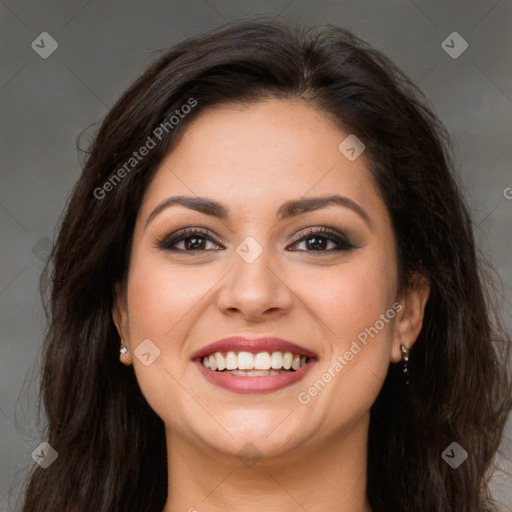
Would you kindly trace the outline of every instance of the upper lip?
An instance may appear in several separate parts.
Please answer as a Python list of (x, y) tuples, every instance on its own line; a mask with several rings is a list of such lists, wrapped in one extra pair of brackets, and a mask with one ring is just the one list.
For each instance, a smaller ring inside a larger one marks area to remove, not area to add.
[(318, 358), (315, 353), (297, 344), (276, 337), (266, 336), (256, 338), (240, 335), (236, 335), (221, 339), (199, 349), (192, 356), (193, 359), (198, 358), (218, 352), (226, 352), (230, 351), (237, 352), (244, 351), (253, 353), (278, 351), (283, 352), (290, 352), (313, 358)]

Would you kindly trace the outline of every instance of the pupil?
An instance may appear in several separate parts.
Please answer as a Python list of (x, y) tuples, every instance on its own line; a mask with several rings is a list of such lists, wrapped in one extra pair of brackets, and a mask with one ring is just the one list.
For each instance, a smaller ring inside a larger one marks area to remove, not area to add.
[(188, 239), (187, 248), (196, 248), (200, 246), (201, 244), (201, 240), (203, 239), (196, 237), (192, 237)]
[[(317, 248), (322, 247), (320, 248), (325, 248), (325, 241), (324, 239), (324, 243), (318, 242), (319, 240), (323, 240), (322, 237), (313, 237), (309, 239), (310, 241), (308, 245), (313, 248)], [(310, 242), (313, 241), (313, 243)]]

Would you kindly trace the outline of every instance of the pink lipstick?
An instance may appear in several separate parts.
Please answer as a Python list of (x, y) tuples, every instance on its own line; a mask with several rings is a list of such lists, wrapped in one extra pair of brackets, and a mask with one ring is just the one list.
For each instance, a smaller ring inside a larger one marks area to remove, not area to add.
[(309, 371), (319, 358), (314, 352), (299, 345), (282, 339), (268, 336), (256, 338), (239, 335), (219, 340), (196, 351), (192, 357), (202, 375), (211, 383), (225, 389), (239, 393), (267, 393), (287, 387), (301, 380)]

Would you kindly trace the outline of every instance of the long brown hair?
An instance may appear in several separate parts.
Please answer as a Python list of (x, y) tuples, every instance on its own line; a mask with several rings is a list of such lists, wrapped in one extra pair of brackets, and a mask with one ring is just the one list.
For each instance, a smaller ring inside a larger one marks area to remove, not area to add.
[[(161, 511), (167, 499), (167, 470), (164, 425), (142, 396), (133, 369), (119, 363), (119, 338), (111, 317), (115, 286), (125, 281), (135, 220), (149, 180), (170, 148), (177, 133), (204, 108), (224, 102), (252, 102), (265, 97), (301, 98), (364, 141), (372, 173), (391, 216), (398, 247), (399, 286), (406, 286), (416, 271), (426, 276), (432, 286), (421, 333), (410, 353), (410, 386), (404, 386), (400, 365), (391, 365), (379, 396), (371, 409), (367, 493), (374, 512), (487, 512), (493, 510), (487, 483), (510, 406), (510, 378), (506, 366), (510, 345), (508, 336), (501, 331), (475, 244), (472, 224), (453, 162), (448, 136), (419, 90), (384, 56), (347, 31), (333, 26), (305, 27), (256, 19), (228, 26), (203, 36), (188, 39), (162, 54), (119, 99), (101, 124), (66, 209), (52, 254), (42, 279), (43, 298), (48, 290), (48, 328), (44, 343), (40, 402), (48, 422), (44, 437), (59, 456), (46, 470), (35, 464), (27, 480), (23, 512)], [(440, 455), (454, 441), (468, 452), (468, 459), (455, 470)], [(144, 158), (125, 166), (149, 137), (156, 143)], [(197, 104), (171, 128), (170, 117), (193, 99)], [(167, 126), (156, 138), (155, 128)]]

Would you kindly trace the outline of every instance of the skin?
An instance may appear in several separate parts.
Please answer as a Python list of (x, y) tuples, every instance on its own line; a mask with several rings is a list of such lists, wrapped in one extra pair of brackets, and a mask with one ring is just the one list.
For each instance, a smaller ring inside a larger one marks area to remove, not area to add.
[[(410, 348), (418, 336), (429, 291), (428, 283), (420, 277), (404, 291), (397, 290), (395, 241), (388, 212), (373, 182), (364, 155), (351, 162), (337, 149), (346, 136), (328, 117), (300, 100), (271, 99), (244, 105), (227, 104), (204, 111), (186, 127), (157, 171), (144, 196), (135, 227), (127, 289), (119, 289), (112, 317), (128, 352), (120, 358), (124, 364), (132, 364), (145, 399), (165, 422), (169, 471), (169, 498), (163, 512), (244, 510), (370, 512), (366, 496), (366, 465), (369, 412), (382, 386), (389, 364), (401, 362), (400, 343)], [(292, 341), (319, 354), (318, 362), (302, 380), (292, 386), (267, 394), (242, 395), (211, 385), (200, 373), (191, 359), (194, 352), (212, 342), (235, 334), (272, 335)], [(308, 404), (298, 402), (298, 394), (309, 389), (350, 347), (360, 333), (371, 326), (398, 301), (403, 308), (364, 346)], [(283, 202), (293, 199), (330, 195), (335, 192), (350, 199), (366, 210), (369, 224), (351, 208), (334, 205), (279, 221), (275, 214)], [(205, 196), (220, 202), (230, 210), (230, 218), (222, 220), (178, 205), (163, 210), (146, 225), (149, 215), (160, 202), (172, 195)], [(345, 234), (357, 248), (333, 252), (337, 242), (321, 239), (330, 245), (315, 250), (308, 241), (294, 242), (292, 236), (326, 225)], [(183, 241), (176, 244), (182, 253), (158, 248), (158, 240), (182, 229), (195, 227), (210, 231), (214, 242), (200, 238), (200, 249), (186, 249)], [(248, 235), (254, 238), (264, 250), (254, 262), (248, 264), (235, 250)], [(143, 339), (149, 339), (161, 352), (149, 366), (144, 365), (133, 352)], [(239, 455), (246, 453), (251, 442), (258, 456), (246, 464)]]

